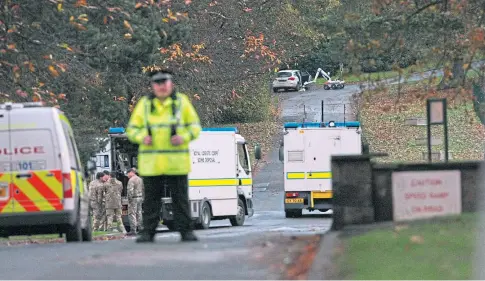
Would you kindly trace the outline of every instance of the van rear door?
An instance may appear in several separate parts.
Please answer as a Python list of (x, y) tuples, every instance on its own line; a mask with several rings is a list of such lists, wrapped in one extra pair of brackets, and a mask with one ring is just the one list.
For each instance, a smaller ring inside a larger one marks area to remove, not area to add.
[(27, 108), (25, 109), (13, 109), (10, 113), (10, 120), (11, 126), (10, 130), (11, 152), (11, 167), (12, 183), (11, 188), (15, 199), (13, 207), (13, 212), (28, 212), (51, 211), (62, 210), (63, 189), (62, 182), (61, 165), (58, 141), (56, 137), (52, 111), (47, 108)]
[(9, 112), (4, 109), (0, 108), (0, 214), (11, 213), (13, 212), (13, 200), (11, 200), (12, 195), (11, 180), (11, 172), (10, 174), (11, 166), (11, 157), (8, 152), (11, 151), (11, 144), (10, 140), (9, 129), (10, 119)]

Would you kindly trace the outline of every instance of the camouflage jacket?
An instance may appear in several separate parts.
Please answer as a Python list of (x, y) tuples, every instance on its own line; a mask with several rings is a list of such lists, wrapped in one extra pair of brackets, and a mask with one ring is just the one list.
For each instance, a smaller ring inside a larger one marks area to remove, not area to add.
[(105, 184), (105, 208), (110, 209), (121, 209), (121, 195), (123, 187), (122, 183), (116, 179), (112, 178)]
[(103, 200), (103, 194), (104, 184), (102, 181), (98, 180), (93, 180), (89, 185), (89, 190), (88, 188), (89, 193), (89, 197), (91, 202), (97, 204), (97, 205), (101, 205)]
[(128, 182), (127, 191), (128, 199), (139, 197), (143, 198), (144, 194), (144, 189), (143, 180), (139, 177), (135, 175), (131, 178), (130, 178)]

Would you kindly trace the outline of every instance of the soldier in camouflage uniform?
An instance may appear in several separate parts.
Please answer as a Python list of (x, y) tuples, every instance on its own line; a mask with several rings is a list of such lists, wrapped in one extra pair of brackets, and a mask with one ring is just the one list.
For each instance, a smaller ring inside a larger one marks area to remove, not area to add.
[(96, 175), (96, 180), (92, 181), (89, 186), (89, 193), (90, 203), (92, 211), (93, 217), (93, 230), (95, 231), (99, 229), (102, 224), (103, 220), (102, 199), (102, 194), (104, 187), (104, 181), (103, 181), (105, 174), (99, 171)]
[(114, 231), (113, 222), (117, 224), (117, 227), (120, 232), (126, 233), (123, 223), (121, 218), (122, 214), (121, 194), (123, 189), (122, 183), (116, 179), (116, 173), (112, 172), (108, 181), (105, 185), (105, 194), (106, 198), (105, 201), (107, 220), (107, 227), (108, 231)]
[(130, 225), (130, 230), (129, 235), (135, 235), (137, 232), (137, 228), (140, 229), (142, 224), (142, 205), (144, 194), (144, 187), (142, 179), (136, 175), (136, 169), (132, 168), (126, 173), (129, 179), (127, 188), (128, 206), (128, 214)]

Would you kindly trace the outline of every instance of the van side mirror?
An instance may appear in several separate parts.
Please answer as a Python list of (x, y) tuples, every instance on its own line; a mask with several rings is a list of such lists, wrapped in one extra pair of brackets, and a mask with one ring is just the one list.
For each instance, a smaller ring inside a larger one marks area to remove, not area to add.
[(94, 161), (90, 160), (88, 160), (86, 165), (87, 171), (91, 172), (91, 173), (95, 171), (96, 169), (96, 163)]
[(260, 160), (261, 158), (261, 153), (262, 155), (261, 148), (258, 143), (257, 145), (256, 143), (255, 148), (255, 158), (256, 160)]

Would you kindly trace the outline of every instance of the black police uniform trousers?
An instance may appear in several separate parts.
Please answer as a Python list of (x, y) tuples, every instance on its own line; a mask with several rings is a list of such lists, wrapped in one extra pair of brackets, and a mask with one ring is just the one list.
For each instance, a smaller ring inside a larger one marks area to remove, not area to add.
[(143, 177), (145, 193), (145, 196), (142, 209), (143, 209), (143, 229), (142, 231), (152, 236), (156, 234), (156, 229), (160, 221), (160, 212), (162, 205), (161, 199), (164, 195), (165, 187), (167, 187), (171, 194), (174, 224), (175, 229), (181, 233), (186, 233), (193, 230), (193, 222), (191, 218), (188, 194), (188, 178), (187, 174), (182, 176), (155, 176)]

